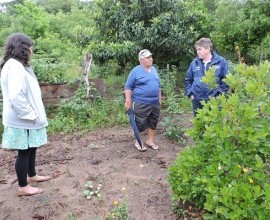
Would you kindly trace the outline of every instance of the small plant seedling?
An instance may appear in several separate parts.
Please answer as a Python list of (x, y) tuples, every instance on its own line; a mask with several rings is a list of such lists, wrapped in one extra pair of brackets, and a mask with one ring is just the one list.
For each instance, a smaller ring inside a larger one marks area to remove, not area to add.
[(102, 184), (100, 184), (96, 187), (98, 188), (94, 188), (92, 181), (88, 181), (85, 185), (85, 190), (84, 188), (83, 193), (84, 197), (85, 197), (90, 200), (93, 196), (98, 196), (96, 197), (101, 198), (101, 188)]

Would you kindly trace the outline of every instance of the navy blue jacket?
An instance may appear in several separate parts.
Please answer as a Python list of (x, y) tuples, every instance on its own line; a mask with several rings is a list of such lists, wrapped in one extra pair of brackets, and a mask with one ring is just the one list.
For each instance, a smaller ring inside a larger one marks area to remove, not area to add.
[[(186, 74), (185, 80), (186, 88), (186, 94), (189, 98), (192, 94), (194, 96), (195, 100), (199, 101), (203, 100), (207, 100), (206, 101), (210, 99), (210, 97), (215, 97), (223, 93), (227, 92), (229, 87), (228, 86), (223, 80), (228, 72), (228, 65), (226, 60), (215, 52), (212, 53), (212, 58), (211, 62), (207, 64), (206, 69), (202, 60), (197, 57), (192, 61)], [(213, 66), (215, 67), (216, 81), (218, 87), (214, 89), (210, 89), (205, 83), (201, 82), (201, 78), (205, 75), (205, 71), (208, 70), (208, 69)]]

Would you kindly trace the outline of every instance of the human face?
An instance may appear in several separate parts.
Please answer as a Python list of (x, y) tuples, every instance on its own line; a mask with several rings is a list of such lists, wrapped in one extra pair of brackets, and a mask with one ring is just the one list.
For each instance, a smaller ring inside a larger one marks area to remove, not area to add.
[(140, 59), (140, 63), (143, 67), (148, 68), (152, 66), (153, 62), (153, 59), (151, 54), (150, 56), (146, 57)]
[(209, 46), (209, 48), (206, 48), (198, 46), (196, 47), (197, 55), (200, 59), (205, 60), (211, 55), (211, 51)]

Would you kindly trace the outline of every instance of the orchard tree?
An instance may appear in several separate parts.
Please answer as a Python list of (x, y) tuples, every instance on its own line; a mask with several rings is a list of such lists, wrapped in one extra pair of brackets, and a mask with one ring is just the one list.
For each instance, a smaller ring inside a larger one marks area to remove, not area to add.
[[(33, 64), (39, 81), (55, 83), (67, 81), (68, 77), (76, 75), (75, 71), (80, 73), (80, 64), (82, 57), (80, 48), (74, 43), (75, 39), (69, 39), (71, 34), (62, 35), (56, 32), (52, 29), (51, 20), (52, 17), (41, 7), (30, 1), (26, 0), (21, 4), (10, 4), (5, 12), (1, 12), (1, 17), (5, 18), (0, 22), (1, 28), (0, 35), (4, 40), (11, 34), (15, 32), (22, 32), (30, 36), (35, 41), (35, 55), (33, 60)], [(66, 23), (68, 23), (69, 19), (66, 19)], [(73, 28), (71, 28), (72, 32)]]
[(80, 2), (79, 0), (67, 0), (63, 1), (55, 0), (34, 0), (38, 5), (42, 7), (49, 13), (56, 13), (60, 11), (62, 11), (65, 13), (71, 12), (72, 8), (72, 7), (77, 6), (81, 3)]
[(115, 58), (122, 69), (125, 64), (130, 62), (134, 64), (138, 62), (137, 57), (139, 49), (147, 48), (154, 53), (155, 62), (164, 67), (167, 64), (173, 64), (179, 66), (179, 63), (186, 65), (189, 57), (193, 56), (193, 47), (194, 41), (199, 35), (198, 31), (193, 27), (199, 20), (201, 15), (190, 13), (182, 1), (175, 0), (169, 1), (151, 0), (134, 0), (127, 1), (97, 0), (95, 3), (95, 11), (94, 18), (97, 30), (92, 42), (89, 46), (89, 50), (95, 55), (93, 56), (102, 63)]
[(4, 38), (10, 34), (16, 32), (22, 32), (30, 36), (34, 39), (36, 39), (44, 35), (48, 30), (49, 26), (49, 22), (47, 18), (47, 14), (43, 8), (39, 7), (35, 4), (27, 0), (26, 0), (22, 3), (24, 4), (19, 3), (15, 4), (11, 4), (7, 6), (7, 11), (5, 12), (0, 12), (4, 14), (5, 20), (3, 23), (1, 22), (2, 27), (1, 28), (1, 32), (3, 32), (7, 35)]
[(92, 8), (88, 6), (81, 7), (78, 5), (72, 6), (72, 7), (70, 12), (65, 12), (61, 10), (54, 14), (50, 13), (49, 16), (50, 26), (50, 30), (55, 33), (58, 33), (61, 38), (67, 38), (82, 50), (88, 45), (93, 34), (94, 28), (94, 24), (93, 19), (91, 19)]
[(215, 25), (211, 34), (213, 39), (218, 45), (221, 52), (222, 53), (232, 60), (239, 59), (233, 51), (237, 48), (239, 48), (241, 52), (241, 56), (243, 56), (246, 63), (257, 63), (263, 60), (270, 59), (270, 51), (269, 53), (270, 46), (269, 41), (270, 41), (268, 33), (270, 32), (270, 1), (253, 0), (239, 1), (229, 0), (224, 0), (219, 3), (216, 11), (212, 16), (212, 23)]

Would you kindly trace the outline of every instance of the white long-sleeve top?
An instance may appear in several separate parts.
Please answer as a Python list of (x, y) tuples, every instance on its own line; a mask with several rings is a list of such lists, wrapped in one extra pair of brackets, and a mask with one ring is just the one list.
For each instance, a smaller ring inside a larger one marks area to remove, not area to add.
[(47, 126), (48, 123), (44, 106), (42, 101), (42, 97), (40, 88), (36, 77), (33, 71), (30, 67), (26, 68), (18, 61), (12, 58), (11, 57), (4, 65), (1, 72), (1, 86), (3, 98), (3, 125), (15, 128), (30, 129), (39, 129)]

